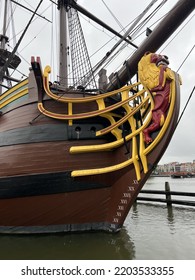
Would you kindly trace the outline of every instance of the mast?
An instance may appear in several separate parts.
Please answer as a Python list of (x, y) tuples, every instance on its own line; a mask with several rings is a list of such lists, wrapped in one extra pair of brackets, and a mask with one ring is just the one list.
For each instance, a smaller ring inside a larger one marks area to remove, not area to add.
[(8, 40), (8, 38), (6, 36), (6, 24), (7, 20), (6, 22), (7, 16), (6, 17), (7, 13), (7, 8), (8, 2), (9, 1), (5, 0), (4, 15), (3, 30), (3, 34), (1, 36), (1, 40), (0, 38), (1, 44), (1, 49), (5, 49), (5, 45)]
[[(5, 0), (4, 13), (3, 31), (3, 34), (0, 34), (0, 44), (1, 42), (0, 48), (1, 50), (5, 50), (5, 46), (8, 41), (8, 37), (6, 35), (6, 27), (7, 19), (6, 21), (7, 17), (7, 10), (8, 2), (9, 1)], [(2, 93), (2, 89), (1, 85), (3, 82), (3, 77), (0, 77), (0, 96)], [(1, 63), (0, 65), (0, 69), (2, 67)]]
[(114, 74), (106, 88), (107, 91), (111, 91), (119, 87), (120, 82), (120, 87), (124, 85), (136, 74), (137, 70), (137, 66), (139, 61), (146, 51), (156, 52), (158, 49), (173, 33), (189, 15), (195, 8), (195, 0), (179, 0), (177, 3), (170, 11), (167, 15), (160, 23), (145, 40), (141, 45), (135, 52), (126, 62), (125, 66), (120, 69), (117, 74)]
[(60, 62), (59, 67), (59, 80), (60, 84), (66, 88), (68, 87), (68, 51), (67, 32), (67, 0), (58, 0), (58, 7), (60, 15), (60, 40), (59, 47), (60, 45), (59, 54), (59, 58)]
[[(19, 81), (10, 77), (8, 68), (15, 69), (17, 68), (21, 61), (21, 59), (15, 54), (20, 44), (30, 25), (33, 19), (43, 0), (40, 0), (40, 1), (32, 15), (27, 25), (21, 35), (18, 41), (11, 52), (5, 49), (5, 45), (3, 50), (1, 47), (0, 50), (0, 91), (2, 94), (2, 83), (4, 78), (8, 81), (12, 81), (19, 82)], [(7, 40), (8, 42), (8, 37), (3, 34), (4, 35), (0, 35), (0, 41), (4, 40), (2, 45), (1, 43), (2, 47)], [(5, 17), (6, 19), (7, 9), (7, 3), (8, 1), (6, 0), (5, 5)], [(6, 30), (6, 21), (4, 18), (4, 27), (5, 27), (3, 32), (7, 31)], [(12, 85), (10, 83), (10, 85), (8, 88)], [(7, 76), (5, 74), (6, 72)]]
[[(77, 87), (82, 88), (86, 90), (93, 89), (97, 88), (95, 80), (93, 73), (88, 51), (77, 10), (75, 7), (77, 0), (58, 0), (58, 7), (60, 15), (60, 46), (59, 51), (60, 55), (59, 76), (59, 80), (60, 84), (63, 88), (67, 88), (70, 84), (68, 82), (68, 75), (71, 74), (71, 85), (72, 87), (77, 88)], [(71, 70), (70, 74), (69, 68), (69, 52), (71, 56), (71, 64), (70, 62)]]

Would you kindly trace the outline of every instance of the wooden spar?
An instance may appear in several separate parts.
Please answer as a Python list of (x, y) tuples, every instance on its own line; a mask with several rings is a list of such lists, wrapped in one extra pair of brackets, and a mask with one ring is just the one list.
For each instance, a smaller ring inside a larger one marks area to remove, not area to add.
[(122, 39), (128, 43), (129, 44), (137, 48), (137, 46), (132, 42), (119, 33), (115, 30), (113, 29), (108, 25), (99, 19), (95, 16), (79, 5), (74, 1), (76, 0), (68, 0), (70, 1), (65, 0), (65, 3), (69, 5), (71, 7), (77, 10), (91, 19), (102, 26), (103, 27), (108, 30), (112, 33), (116, 35), (118, 37)]
[[(146, 51), (156, 52), (161, 45), (165, 42), (189, 15), (193, 11), (195, 7), (195, 0), (179, 0), (175, 6), (172, 9), (152, 32), (144, 41), (131, 57), (127, 60), (125, 65), (118, 71), (117, 75), (113, 75), (113, 76), (106, 88), (106, 91), (111, 91), (118, 88), (120, 83), (120, 87), (126, 84), (129, 80), (131, 78), (136, 74), (137, 70), (138, 63), (139, 61)], [(128, 67), (128, 72), (127, 70)]]

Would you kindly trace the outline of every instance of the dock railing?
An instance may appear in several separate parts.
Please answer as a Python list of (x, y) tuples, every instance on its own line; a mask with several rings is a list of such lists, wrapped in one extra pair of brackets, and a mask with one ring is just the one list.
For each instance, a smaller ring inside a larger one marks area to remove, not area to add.
[[(136, 200), (137, 201), (159, 202), (165, 203), (168, 205), (176, 204), (190, 206), (195, 206), (195, 200), (190, 201), (186, 199), (184, 201), (183, 197), (195, 197), (195, 193), (191, 192), (185, 192), (175, 191), (171, 191), (170, 188), (169, 182), (165, 182), (165, 190), (146, 190), (142, 189), (139, 194)], [(179, 196), (183, 198), (181, 199), (173, 199), (172, 196)], [(159, 194), (160, 195), (161, 195), (165, 197), (166, 198), (159, 198)], [(147, 194), (147, 196), (141, 196), (141, 194)], [(155, 193), (158, 197), (154, 197)], [(152, 198), (151, 196), (152, 194)]]

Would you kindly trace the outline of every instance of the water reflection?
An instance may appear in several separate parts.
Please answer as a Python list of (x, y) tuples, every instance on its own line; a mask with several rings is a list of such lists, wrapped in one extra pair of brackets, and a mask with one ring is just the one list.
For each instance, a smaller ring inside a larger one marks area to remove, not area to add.
[(137, 202), (135, 202), (132, 207), (132, 218), (138, 219), (139, 214), (137, 206)]
[(128, 234), (125, 228), (120, 231), (122, 232), (116, 234), (100, 233), (90, 233), (54, 235), (30, 236), (0, 236), (0, 260), (21, 259), (43, 259), (48, 260), (52, 259), (75, 260), (82, 260), (89, 259), (93, 260), (114, 259), (135, 259), (135, 247)]
[(167, 206), (167, 219), (170, 230), (173, 235), (175, 232), (175, 227), (174, 214), (172, 205), (168, 205), (170, 206)]

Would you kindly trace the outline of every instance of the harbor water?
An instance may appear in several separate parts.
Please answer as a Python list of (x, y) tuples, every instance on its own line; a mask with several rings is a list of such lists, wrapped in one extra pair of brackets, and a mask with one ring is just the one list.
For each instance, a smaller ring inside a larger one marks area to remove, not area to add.
[[(44, 235), (31, 235), (27, 236), (13, 235), (0, 235), (0, 260), (35, 260), (39, 259), (50, 260), (50, 259), (57, 260), (84, 260), (88, 259), (93, 260), (133, 260), (195, 260), (195, 207), (189, 207), (177, 205), (171, 207), (161, 203), (137, 202), (132, 208), (120, 233), (115, 234), (103, 233), (91, 233)], [(150, 177), (143, 189), (164, 190), (165, 181), (169, 182), (172, 191), (176, 191), (195, 192), (195, 178), (175, 179), (168, 177)], [(185, 198), (186, 199), (192, 200), (195, 198)]]

